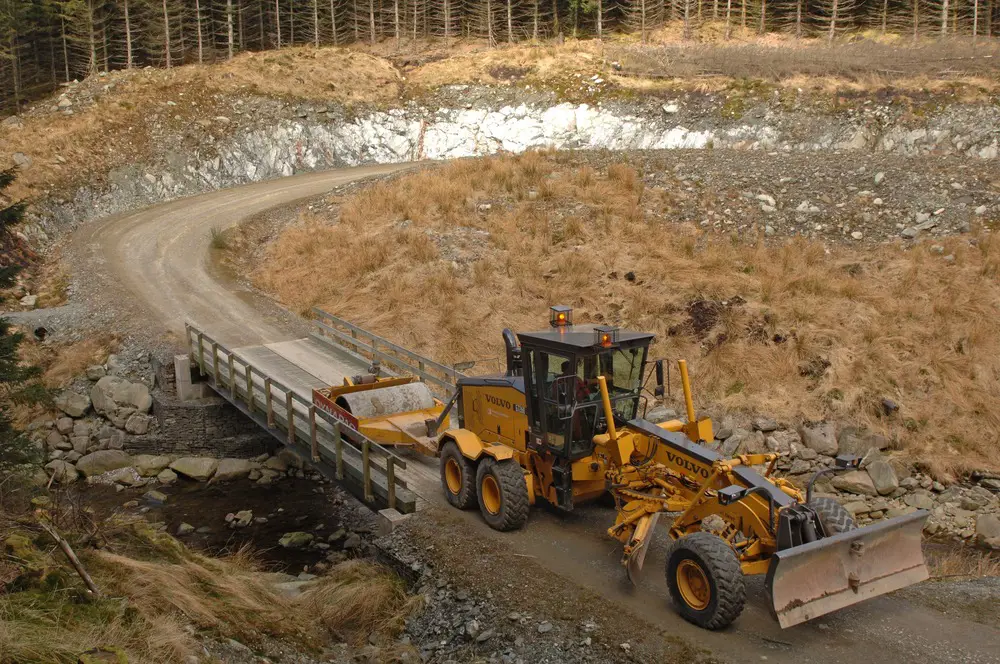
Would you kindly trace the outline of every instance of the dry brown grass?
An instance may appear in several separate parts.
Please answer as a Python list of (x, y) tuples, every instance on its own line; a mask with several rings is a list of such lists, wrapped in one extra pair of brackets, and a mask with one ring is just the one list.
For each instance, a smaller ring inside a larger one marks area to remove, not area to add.
[[(444, 362), (503, 356), (499, 330), (540, 328), (550, 304), (572, 304), (580, 321), (609, 322), (658, 334), (654, 355), (690, 359), (701, 406), (712, 404), (735, 413), (766, 413), (788, 422), (829, 418), (860, 423), (887, 434), (938, 473), (974, 467), (1000, 467), (1000, 414), (994, 404), (1000, 389), (1000, 337), (994, 333), (1000, 314), (1000, 239), (984, 231), (973, 243), (960, 236), (939, 241), (956, 260), (950, 265), (923, 245), (852, 248), (799, 240), (779, 244), (714, 237), (693, 226), (662, 223), (648, 213), (670, 216), (671, 191), (646, 188), (626, 164), (605, 171), (564, 166), (560, 155), (531, 154), (463, 162), (376, 185), (347, 201), (336, 220), (305, 218), (270, 246), (265, 266), (254, 275), (257, 284), (300, 312), (317, 305)], [(903, 406), (894, 418), (881, 419), (878, 407), (883, 396)], [(704, 322), (690, 304), (709, 300), (710, 317)], [(622, 277), (631, 270), (638, 275), (635, 283)]]
[(80, 652), (99, 645), (120, 647), (133, 662), (181, 662), (202, 653), (199, 634), (236, 639), (253, 647), (266, 638), (284, 641), (303, 651), (314, 650), (334, 640), (359, 644), (372, 635), (387, 642), (402, 629), (403, 621), (415, 606), (394, 576), (368, 563), (353, 561), (335, 567), (301, 595), (292, 599), (277, 592), (246, 550), (225, 559), (215, 559), (190, 551), (167, 534), (154, 532), (141, 520), (103, 523), (99, 535), (104, 543), (101, 551), (77, 547), (105, 599), (79, 599), (75, 578), (66, 573), (63, 584), (34, 587), (0, 596), (0, 662), (75, 662)]
[(949, 548), (929, 547), (925, 550), (925, 555), (931, 574), (932, 578), (953, 578), (962, 577), (967, 578), (1000, 577), (1000, 556), (990, 552), (968, 548)]

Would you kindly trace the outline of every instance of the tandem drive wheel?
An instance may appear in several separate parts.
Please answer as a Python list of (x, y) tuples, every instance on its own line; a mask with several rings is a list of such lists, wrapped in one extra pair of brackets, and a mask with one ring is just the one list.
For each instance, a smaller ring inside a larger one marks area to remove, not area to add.
[(446, 498), (451, 505), (459, 509), (468, 509), (476, 505), (476, 469), (475, 464), (464, 456), (454, 442), (449, 441), (442, 447), (440, 455), (440, 467), (441, 479)]
[(497, 461), (491, 458), (485, 458), (480, 463), (477, 472), (477, 485), (480, 510), (486, 523), (496, 530), (507, 531), (521, 528), (528, 519), (529, 501), (526, 484), (521, 466), (512, 460)]

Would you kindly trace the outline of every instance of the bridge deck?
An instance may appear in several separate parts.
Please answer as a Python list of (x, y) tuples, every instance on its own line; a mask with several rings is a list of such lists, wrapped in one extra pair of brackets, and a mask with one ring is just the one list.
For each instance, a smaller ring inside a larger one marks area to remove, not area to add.
[(229, 349), (196, 328), (188, 326), (187, 335), (191, 358), (210, 387), (326, 475), (336, 479), (359, 498), (377, 508), (391, 506), (404, 513), (416, 511), (429, 493), (439, 491), (437, 464), (433, 460), (381, 446), (312, 406), (312, 389), (342, 384), (345, 377), (365, 373), (374, 358), (378, 360), (384, 373), (414, 374), (428, 380), (439, 393), (453, 384), (460, 373), (404, 350), (321, 311), (323, 318), (314, 337)]

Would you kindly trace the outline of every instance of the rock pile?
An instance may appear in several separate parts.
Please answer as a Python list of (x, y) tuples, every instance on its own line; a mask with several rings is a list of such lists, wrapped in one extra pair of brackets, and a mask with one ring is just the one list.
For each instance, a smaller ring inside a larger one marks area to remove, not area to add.
[(928, 537), (1000, 550), (1000, 486), (993, 486), (988, 479), (976, 484), (955, 483), (948, 486), (917, 470), (905, 453), (892, 450), (891, 441), (879, 434), (850, 426), (838, 427), (832, 422), (804, 423), (795, 430), (783, 429), (772, 421), (759, 419), (748, 429), (720, 429), (714, 447), (725, 456), (755, 453), (777, 452), (780, 456), (775, 470), (802, 488), (817, 471), (834, 466), (837, 454), (851, 454), (861, 458), (861, 469), (821, 476), (814, 487), (815, 495), (833, 496), (850, 512), (860, 526), (924, 509), (931, 513), (923, 532)]

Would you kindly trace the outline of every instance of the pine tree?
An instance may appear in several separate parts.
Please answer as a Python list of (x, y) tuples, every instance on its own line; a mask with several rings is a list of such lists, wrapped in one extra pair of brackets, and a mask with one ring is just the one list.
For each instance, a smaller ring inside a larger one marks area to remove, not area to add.
[[(5, 475), (20, 466), (39, 461), (39, 451), (24, 435), (13, 426), (10, 414), (10, 407), (35, 395), (37, 391), (25, 388), (39, 373), (39, 369), (22, 365), (18, 351), (24, 335), (12, 331), (6, 319), (0, 319), (0, 475)], [(0, 209), (0, 240), (4, 249), (0, 264), (0, 290), (13, 286), (20, 267), (13, 258), (13, 252), (9, 250), (16, 241), (11, 231), (23, 218), (27, 205), (22, 202), (15, 202)], [(12, 184), (16, 176), (13, 170), (0, 172), (0, 201), (3, 191)]]

